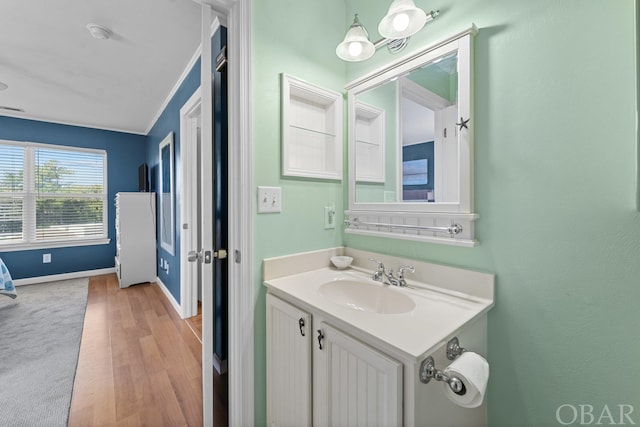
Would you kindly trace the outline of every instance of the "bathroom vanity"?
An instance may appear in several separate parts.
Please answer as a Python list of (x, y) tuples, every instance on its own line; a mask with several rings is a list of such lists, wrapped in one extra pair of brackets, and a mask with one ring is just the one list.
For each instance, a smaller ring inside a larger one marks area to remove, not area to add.
[[(263, 282), (267, 288), (266, 306), (267, 386), (267, 420), (269, 426), (486, 426), (486, 407), (482, 399), (489, 373), (486, 359), (487, 323), (486, 314), (493, 305), (494, 275), (345, 248), (333, 249), (264, 260)], [(478, 245), (473, 228), (478, 216), (474, 211), (473, 182), (473, 40), (478, 29), (474, 26), (433, 44), (411, 52), (346, 84), (348, 115), (348, 204), (344, 233), (468, 247)], [(307, 85), (285, 77), (283, 81), (283, 136), (292, 132), (288, 111), (296, 106), (286, 88)], [(339, 271), (329, 263), (333, 255), (346, 255), (354, 258), (353, 266)], [(327, 138), (327, 153), (335, 147), (334, 129), (314, 131)], [(319, 109), (335, 120), (336, 108), (326, 101)], [(290, 138), (283, 138), (283, 165), (288, 165)], [(293, 123), (296, 132), (303, 125)], [(338, 159), (339, 149), (335, 156), (319, 156)]]
[[(332, 426), (338, 425), (433, 426), (486, 426), (485, 404), (473, 409), (463, 408), (450, 401), (444, 393), (446, 384), (434, 381), (424, 384), (420, 379), (422, 362), (432, 355), (437, 369), (443, 369), (451, 363), (445, 355), (447, 341), (457, 335), (461, 347), (486, 356), (486, 314), (493, 304), (494, 275), (342, 248), (264, 260), (264, 274), (267, 291), (267, 409), (268, 425)], [(372, 280), (370, 257), (396, 269), (402, 265), (412, 264), (417, 272), (406, 279), (406, 287), (391, 286)], [(329, 257), (338, 253), (354, 256), (353, 266), (342, 271), (330, 266)]]

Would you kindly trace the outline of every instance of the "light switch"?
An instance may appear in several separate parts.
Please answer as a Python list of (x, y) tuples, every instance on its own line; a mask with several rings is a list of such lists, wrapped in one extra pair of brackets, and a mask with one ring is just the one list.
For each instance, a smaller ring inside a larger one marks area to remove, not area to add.
[(258, 213), (274, 213), (281, 212), (281, 187), (274, 187), (258, 186)]

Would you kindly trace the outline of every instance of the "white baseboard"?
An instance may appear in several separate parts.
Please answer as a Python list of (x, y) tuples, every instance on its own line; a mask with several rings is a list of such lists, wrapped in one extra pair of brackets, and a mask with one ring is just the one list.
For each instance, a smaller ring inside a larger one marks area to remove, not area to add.
[(218, 374), (223, 374), (227, 372), (227, 360), (225, 360), (221, 361), (218, 356), (218, 355), (214, 353), (213, 363), (214, 367), (214, 368)]
[(115, 267), (99, 269), (68, 273), (44, 276), (40, 276), (13, 280), (14, 286), (19, 286), (43, 283), (87, 277), (106, 274), (115, 273)]
[(156, 283), (157, 283), (159, 287), (167, 298), (174, 309), (178, 315), (182, 318), (181, 313), (182, 315), (182, 309), (180, 305), (159, 277), (156, 277)]

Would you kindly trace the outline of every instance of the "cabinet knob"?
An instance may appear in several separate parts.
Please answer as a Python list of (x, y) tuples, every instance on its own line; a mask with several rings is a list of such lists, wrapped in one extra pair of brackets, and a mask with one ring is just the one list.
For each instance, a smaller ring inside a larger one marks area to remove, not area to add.
[(324, 340), (324, 335), (321, 329), (319, 329), (317, 330), (318, 334), (318, 341), (319, 349), (321, 350), (323, 349), (322, 342), (323, 338)]
[(300, 318), (299, 320), (299, 324), (300, 332), (303, 337), (305, 336), (304, 328), (305, 324), (305, 322), (303, 318)]

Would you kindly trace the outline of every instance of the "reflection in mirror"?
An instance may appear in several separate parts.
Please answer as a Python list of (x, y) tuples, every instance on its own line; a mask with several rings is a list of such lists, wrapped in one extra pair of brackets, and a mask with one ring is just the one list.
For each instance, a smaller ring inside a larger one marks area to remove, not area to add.
[(400, 78), (395, 78), (356, 95), (355, 149), (356, 203), (415, 202), (458, 202), (458, 149), (456, 127), (458, 87), (457, 52), (449, 53), (415, 69)]
[[(392, 83), (375, 87), (356, 96), (355, 159), (356, 191), (356, 202), (361, 203), (369, 203), (389, 201), (395, 201), (397, 172), (394, 166), (397, 162), (397, 147), (396, 143), (398, 110), (397, 105), (397, 86), (393, 81)], [(367, 117), (363, 112), (373, 112), (377, 112), (376, 119), (366, 119), (374, 114), (370, 113)]]
[(384, 183), (384, 179), (385, 175), (384, 170), (385, 161), (384, 150), (384, 144), (385, 114), (384, 110), (362, 102), (357, 102), (355, 109), (355, 127), (356, 179), (359, 182), (373, 182)]
[[(401, 126), (403, 175), (402, 190), (402, 201), (443, 202), (454, 202), (458, 200), (457, 188), (458, 166), (457, 161), (458, 149), (456, 141), (457, 93), (457, 53), (440, 58), (425, 66), (415, 70), (400, 80), (401, 92)], [(405, 166), (409, 166), (409, 181), (404, 172)], [(423, 177), (417, 181), (418, 176)]]

